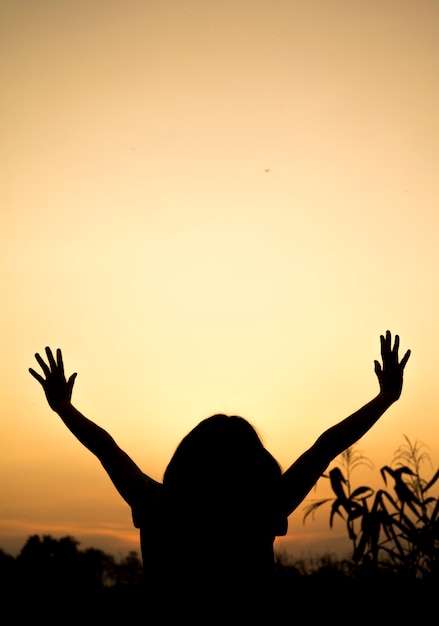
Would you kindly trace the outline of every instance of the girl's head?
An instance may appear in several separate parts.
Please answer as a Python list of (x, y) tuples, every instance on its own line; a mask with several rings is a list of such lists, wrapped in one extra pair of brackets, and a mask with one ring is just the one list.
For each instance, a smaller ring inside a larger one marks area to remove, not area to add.
[(178, 446), (165, 472), (163, 483), (165, 491), (179, 502), (184, 503), (188, 511), (208, 512), (212, 510), (219, 511), (242, 511), (270, 508), (269, 502), (274, 498), (281, 473), (280, 466), (271, 454), (267, 451), (253, 426), (242, 417), (217, 414), (203, 420), (191, 431), (186, 435)]
[(191, 431), (186, 435), (178, 446), (165, 472), (164, 479), (164, 484), (190, 481), (199, 482), (213, 481), (213, 483), (229, 480), (239, 480), (245, 475), (256, 475), (261, 476), (280, 475), (280, 467), (270, 453), (265, 449), (259, 436), (251, 424), (242, 417), (217, 414), (203, 420)]

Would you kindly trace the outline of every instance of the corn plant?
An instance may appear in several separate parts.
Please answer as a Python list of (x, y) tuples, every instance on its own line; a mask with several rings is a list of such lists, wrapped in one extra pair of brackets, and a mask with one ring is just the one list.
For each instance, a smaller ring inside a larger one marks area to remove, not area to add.
[(439, 469), (427, 482), (421, 475), (421, 466), (430, 459), (424, 444), (417, 442), (413, 443), (405, 436), (406, 443), (399, 447), (390, 466), (385, 466), (379, 471), (387, 488), (388, 481), (393, 480), (392, 491), (387, 489), (374, 490), (368, 486), (353, 487), (351, 481), (352, 471), (361, 464), (371, 465), (370, 461), (360, 453), (350, 448), (340, 455), (336, 466), (322, 477), (329, 479), (334, 497), (312, 502), (305, 507), (304, 523), (309, 516), (314, 517), (316, 511), (325, 504), (331, 503), (329, 522), (331, 529), (336, 515), (345, 520), (347, 532), (353, 546), (353, 561), (358, 565), (397, 571), (420, 577), (439, 573), (439, 499), (428, 494), (439, 478)]

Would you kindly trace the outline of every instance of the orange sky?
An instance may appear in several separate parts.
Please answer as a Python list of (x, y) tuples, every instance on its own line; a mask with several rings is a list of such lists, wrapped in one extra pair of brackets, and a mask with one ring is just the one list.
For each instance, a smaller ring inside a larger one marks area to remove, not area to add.
[[(400, 334), (402, 350), (412, 349), (403, 397), (359, 445), (376, 466), (363, 479), (381, 486), (378, 469), (391, 460), (404, 435), (428, 443), (435, 470), (439, 462), (437, 367), (439, 303), (437, 287), (439, 267), (437, 177), (439, 162), (439, 7), (435, 0), (314, 1), (258, 0), (213, 2), (164, 0), (3, 1), (0, 5), (2, 172), (1, 282), (3, 297), (1, 380), (3, 427), (1, 440), (0, 547), (15, 554), (30, 534), (72, 535), (86, 545), (117, 551), (139, 548), (129, 512), (97, 462), (71, 435), (46, 405), (42, 391), (28, 373), (34, 353), (49, 345), (63, 348), (67, 372), (78, 371), (73, 401), (86, 415), (106, 428), (147, 474), (159, 480), (178, 441), (201, 419), (218, 411), (244, 415), (260, 430), (269, 449), (285, 468), (325, 429), (366, 402), (378, 391), (372, 361), (379, 356), (379, 335), (387, 329)], [(312, 548), (333, 549), (344, 531), (329, 531), (326, 512), (303, 528), (301, 507), (290, 519), (290, 544), (295, 555)]]

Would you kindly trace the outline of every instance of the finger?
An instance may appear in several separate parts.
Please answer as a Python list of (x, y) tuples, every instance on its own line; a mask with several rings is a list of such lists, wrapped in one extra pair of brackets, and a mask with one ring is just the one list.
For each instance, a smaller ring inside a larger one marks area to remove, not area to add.
[(56, 364), (55, 360), (53, 356), (52, 350), (48, 347), (45, 348), (45, 349), (48, 360), (52, 371), (56, 369)]
[(400, 366), (402, 370), (403, 370), (411, 354), (411, 350), (407, 350), (405, 354), (400, 363)]
[(383, 337), (383, 334), (381, 337), (381, 352), (383, 363), (383, 365), (388, 362), (389, 358), (392, 354), (391, 337), (391, 333), (388, 329)]
[(59, 370), (61, 375), (64, 376), (64, 366), (63, 362), (62, 353), (60, 349), (58, 348), (56, 352), (57, 364)]
[(44, 380), (41, 375), (31, 368), (29, 368), (29, 372), (36, 380), (42, 384), (44, 383)]
[(391, 350), (391, 333), (388, 329), (386, 332), (386, 346), (389, 351)]
[(72, 392), (77, 373), (73, 373), (69, 378), (69, 379), (67, 383), (68, 391), (71, 396)]
[(376, 360), (374, 362), (374, 369), (377, 376), (379, 376), (380, 375), (382, 370), (381, 367), (380, 363)]
[(73, 373), (69, 378), (68, 381), (68, 385), (70, 389), (73, 388), (74, 383), (77, 376), (77, 373)]
[(395, 339), (394, 344), (393, 351), (396, 355), (398, 353), (399, 345), (399, 340), (400, 342), (399, 335), (395, 335)]
[(44, 374), (45, 372), (46, 378), (50, 373), (50, 371), (48, 367), (40, 355), (38, 353), (34, 355), (37, 361), (43, 370)]
[(380, 336), (381, 346), (381, 354), (383, 365), (387, 362), (390, 349), (389, 346), (389, 337), (388, 332), (390, 331), (387, 331), (386, 335), (382, 335)]

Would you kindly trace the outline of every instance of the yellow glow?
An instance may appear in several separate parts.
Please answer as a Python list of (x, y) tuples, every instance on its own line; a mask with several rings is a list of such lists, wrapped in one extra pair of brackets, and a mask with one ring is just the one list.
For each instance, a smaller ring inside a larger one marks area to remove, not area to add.
[[(378, 391), (372, 361), (379, 356), (379, 335), (387, 329), (400, 334), (402, 350), (412, 348), (402, 399), (359, 444), (377, 469), (390, 461), (404, 434), (429, 444), (435, 464), (439, 459), (437, 372), (439, 301), (437, 284), (439, 269), (437, 175), (439, 163), (439, 7), (434, 1), (292, 2), (284, 0), (208, 3), (199, 1), (125, 2), (91, 0), (68, 3), (5, 0), (2, 4), (2, 182), (1, 275), (3, 302), (1, 381), (2, 414), (0, 548), (16, 550), (31, 533), (65, 534), (113, 549), (137, 545), (130, 514), (96, 461), (77, 443), (47, 406), (41, 390), (26, 370), (34, 364), (33, 354), (48, 345), (63, 348), (67, 372), (78, 371), (74, 394), (75, 406), (109, 431), (145, 472), (159, 480), (180, 438), (202, 418), (220, 411), (245, 416), (259, 429), (268, 447), (285, 469), (322, 431), (369, 400)], [(304, 528), (319, 544), (327, 536), (329, 549), (337, 540), (324, 515)], [(303, 538), (301, 508), (290, 518), (290, 538)]]

